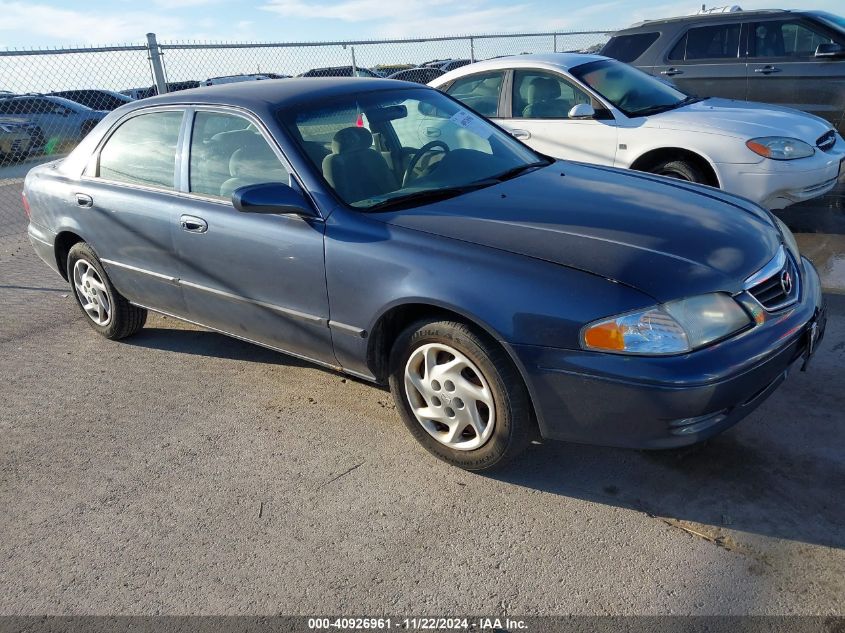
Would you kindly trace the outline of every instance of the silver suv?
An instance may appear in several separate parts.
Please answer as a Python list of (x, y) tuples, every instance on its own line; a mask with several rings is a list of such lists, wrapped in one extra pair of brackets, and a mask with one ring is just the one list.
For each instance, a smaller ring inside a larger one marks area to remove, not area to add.
[(629, 63), (649, 73), (669, 79), (685, 92), (698, 95), (771, 103), (801, 109), (826, 119), (845, 135), (845, 18), (821, 11), (789, 11), (783, 10), (739, 11), (726, 13), (704, 14), (638, 23), (616, 33), (602, 49), (601, 54)]

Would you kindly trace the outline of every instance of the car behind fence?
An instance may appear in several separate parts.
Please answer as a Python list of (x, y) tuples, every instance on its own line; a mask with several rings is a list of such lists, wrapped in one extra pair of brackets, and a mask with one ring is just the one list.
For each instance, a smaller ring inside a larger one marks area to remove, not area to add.
[(215, 84), (296, 76), (389, 75), (396, 71), (425, 66), (445, 71), (470, 62), (505, 55), (542, 52), (597, 51), (609, 39), (610, 31), (581, 31), (575, 32), (524, 33), (451, 37), (309, 43), (234, 43), (158, 42), (154, 34), (148, 34), (146, 43), (134, 45), (0, 51), (0, 235), (0, 243), (16, 238), (25, 230), (26, 220), (21, 207), (20, 192), (24, 175), (31, 165), (65, 155), (106, 113), (127, 99), (143, 98), (160, 93)]

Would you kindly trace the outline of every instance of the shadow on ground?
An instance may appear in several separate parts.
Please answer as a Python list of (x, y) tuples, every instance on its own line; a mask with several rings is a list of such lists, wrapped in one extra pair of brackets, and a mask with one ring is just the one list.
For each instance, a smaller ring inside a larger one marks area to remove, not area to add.
[[(837, 324), (829, 323), (828, 334), (808, 373), (800, 373), (796, 364), (787, 382), (751, 416), (732, 429), (703, 445), (677, 451), (650, 452), (550, 442), (530, 448), (526, 455), (492, 477), (513, 484), (550, 493), (639, 511), (659, 517), (845, 549), (845, 461), (842, 457), (845, 440), (845, 421), (835, 387), (817, 395), (815, 387), (841, 384), (845, 347), (842, 338), (841, 316), (845, 315), (845, 301), (830, 297)], [(151, 327), (126, 340), (126, 344), (178, 353), (251, 362), (309, 367), (310, 363), (210, 331)]]
[(306, 367), (313, 366), (309, 362), (212, 331), (176, 328), (172, 329), (157, 327), (145, 327), (137, 334), (121, 342), (129, 345), (185, 354), (233, 360), (298, 367)]

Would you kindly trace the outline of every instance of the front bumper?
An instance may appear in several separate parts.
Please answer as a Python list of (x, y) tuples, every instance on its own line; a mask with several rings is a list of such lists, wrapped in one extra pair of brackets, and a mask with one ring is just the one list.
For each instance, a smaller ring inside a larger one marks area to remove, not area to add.
[(790, 161), (780, 161), (764, 160), (755, 164), (717, 164), (716, 168), (721, 187), (728, 192), (743, 196), (769, 209), (778, 209), (824, 195), (833, 189), (841, 177), (845, 177), (840, 171), (840, 166), (845, 156), (841, 140), (831, 152), (816, 151), (815, 155), (809, 158)]
[(634, 448), (672, 448), (702, 441), (728, 428), (746, 416), (774, 392), (794, 366), (807, 355), (812, 330), (816, 330), (813, 344), (817, 345), (824, 331), (826, 317), (818, 274), (810, 262), (803, 259), (802, 295), (797, 303), (780, 312), (771, 314), (766, 322), (726, 341), (686, 355), (667, 357), (639, 357), (519, 345), (513, 346), (526, 374), (542, 435), (549, 439)]

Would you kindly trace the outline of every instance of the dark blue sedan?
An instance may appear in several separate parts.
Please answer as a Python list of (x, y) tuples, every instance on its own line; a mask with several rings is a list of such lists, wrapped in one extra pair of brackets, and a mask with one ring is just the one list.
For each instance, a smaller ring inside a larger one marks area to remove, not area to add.
[(447, 96), (431, 89), (392, 80), (347, 79), (285, 79), (223, 85), (148, 99), (115, 109), (66, 159), (34, 168), (26, 178), (24, 198), (31, 242), (42, 259), (68, 280), (90, 326), (109, 339), (121, 339), (140, 330), (150, 309), (373, 381), (388, 384), (409, 431), (433, 454), (461, 468), (480, 470), (500, 465), (536, 437), (629, 447), (664, 448), (695, 443), (726, 429), (759, 405), (797, 364), (807, 360), (825, 329), (819, 277), (785, 226), (761, 207), (718, 190), (638, 173), (553, 160), (538, 154)]

